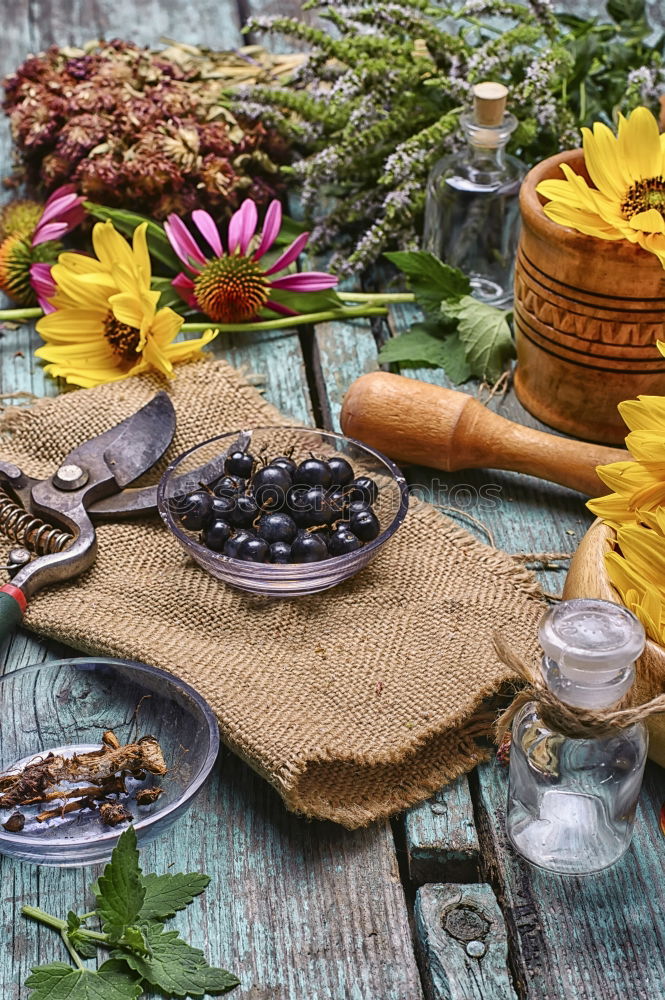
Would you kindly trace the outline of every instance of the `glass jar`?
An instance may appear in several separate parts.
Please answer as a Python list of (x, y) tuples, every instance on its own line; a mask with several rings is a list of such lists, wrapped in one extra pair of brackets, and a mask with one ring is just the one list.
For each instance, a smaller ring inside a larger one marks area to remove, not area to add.
[[(585, 874), (599, 871), (618, 861), (629, 847), (648, 748), (648, 730), (642, 721), (599, 738), (572, 738), (554, 730), (541, 718), (535, 702), (527, 703), (513, 720), (506, 832), (515, 849), (532, 864), (562, 874)], [(548, 612), (541, 623), (540, 640), (543, 648), (542, 673), (546, 685), (564, 704), (598, 711), (616, 706), (634, 683), (634, 664), (644, 648), (645, 636), (641, 623), (626, 608), (606, 601), (583, 599), (563, 602)]]
[[(460, 122), (467, 142), (464, 149), (443, 158), (434, 165), (427, 183), (423, 247), (447, 263), (460, 269), (470, 278), (473, 296), (487, 303), (498, 306), (510, 306), (513, 296), (513, 277), (519, 230), (519, 190), (527, 169), (519, 159), (506, 153), (506, 144), (518, 123), (515, 117), (504, 110), (507, 89), (494, 84), (479, 84), (474, 90), (474, 110), (461, 115)], [(486, 86), (504, 91), (503, 102), (489, 101), (483, 95)]]

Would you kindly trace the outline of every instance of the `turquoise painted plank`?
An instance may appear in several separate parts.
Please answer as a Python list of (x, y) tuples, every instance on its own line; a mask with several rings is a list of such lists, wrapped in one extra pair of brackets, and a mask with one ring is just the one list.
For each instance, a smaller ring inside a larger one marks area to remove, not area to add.
[(406, 812), (404, 824), (410, 879), (416, 885), (422, 885), (427, 882), (471, 882), (477, 880), (480, 849), (474, 819), (472, 803), (467, 776), (463, 776), (441, 790), (436, 795), (414, 807)]
[(239, 10), (234, 0), (198, 0), (194, 5), (156, 0), (95, 0), (94, 4), (86, 0), (31, 0), (30, 17), (35, 37), (34, 48), (42, 48), (52, 43), (60, 45), (71, 44), (79, 45), (96, 38), (123, 38), (143, 45), (156, 46), (162, 37), (218, 49), (230, 48), (241, 43)]
[(339, 418), (343, 396), (351, 382), (364, 373), (377, 369), (377, 353), (376, 344), (368, 318), (349, 322), (338, 322), (317, 325), (314, 335), (313, 358), (317, 389), (325, 427), (340, 430)]
[(627, 855), (618, 864), (602, 873), (581, 878), (552, 875), (530, 866), (513, 852), (505, 835), (505, 808), (507, 789), (507, 769), (498, 763), (478, 767), (481, 840), (486, 845), (485, 862), (492, 881), (501, 886), (500, 895), (509, 931), (514, 966), (518, 974), (520, 995), (529, 1000), (623, 1000), (627, 997), (661, 998), (665, 981), (665, 881), (663, 877), (663, 837), (658, 824), (658, 812), (665, 799), (665, 770), (649, 763), (637, 818), (635, 838)]
[(427, 1000), (517, 1000), (507, 965), (507, 934), (503, 917), (490, 885), (425, 885), (418, 890), (415, 906), (415, 924), (425, 992)]

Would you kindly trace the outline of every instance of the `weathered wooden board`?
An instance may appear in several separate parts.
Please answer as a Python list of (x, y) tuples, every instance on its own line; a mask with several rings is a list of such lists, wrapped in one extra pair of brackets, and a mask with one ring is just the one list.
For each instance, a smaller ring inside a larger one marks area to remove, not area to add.
[(467, 776), (462, 776), (450, 785), (443, 788), (433, 797), (409, 810), (405, 817), (405, 832), (410, 879), (416, 885), (422, 885), (427, 882), (472, 882), (478, 879), (479, 846)]
[(424, 885), (418, 890), (415, 906), (415, 922), (418, 948), (427, 1000), (517, 1000), (507, 967), (507, 935), (503, 917), (490, 885), (443, 885)]
[(578, 878), (552, 875), (534, 868), (513, 853), (505, 833), (506, 768), (497, 764), (478, 768), (481, 842), (488, 875), (498, 889), (509, 931), (513, 962), (519, 978), (519, 993), (529, 1000), (623, 1000), (627, 997), (662, 997), (665, 980), (665, 880), (663, 876), (663, 837), (658, 825), (658, 810), (665, 797), (665, 771), (649, 763), (632, 847), (620, 863), (600, 874)]

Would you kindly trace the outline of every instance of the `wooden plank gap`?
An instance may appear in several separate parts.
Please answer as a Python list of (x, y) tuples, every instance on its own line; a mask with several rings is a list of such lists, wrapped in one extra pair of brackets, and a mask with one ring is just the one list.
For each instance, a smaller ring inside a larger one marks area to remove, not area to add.
[(404, 824), (410, 880), (418, 886), (430, 882), (452, 882), (469, 883), (478, 881), (480, 848), (475, 823), (474, 811), (467, 775), (463, 776), (439, 790), (436, 795), (412, 808), (406, 813)]

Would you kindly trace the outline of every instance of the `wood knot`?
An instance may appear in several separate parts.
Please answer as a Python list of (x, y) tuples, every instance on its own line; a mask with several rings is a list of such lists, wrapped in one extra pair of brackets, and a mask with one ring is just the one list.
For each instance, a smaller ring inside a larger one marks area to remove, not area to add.
[(464, 904), (458, 904), (448, 910), (443, 921), (444, 930), (457, 940), (466, 942), (480, 940), (486, 937), (490, 929), (490, 922), (477, 910), (471, 906)]

